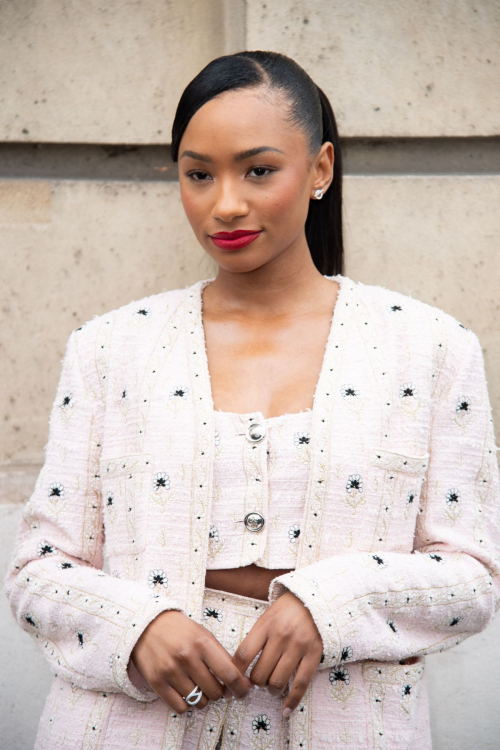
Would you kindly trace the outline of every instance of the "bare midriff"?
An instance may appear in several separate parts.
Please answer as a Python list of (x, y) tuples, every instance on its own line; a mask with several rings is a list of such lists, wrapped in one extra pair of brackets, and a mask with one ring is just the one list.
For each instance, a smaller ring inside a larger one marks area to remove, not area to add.
[(268, 569), (252, 564), (250, 565), (233, 569), (225, 569), (207, 570), (205, 578), (205, 586), (213, 589), (225, 591), (243, 596), (250, 597), (266, 601), (268, 600), (268, 591), (270, 583), (276, 577), (284, 574), (290, 572), (290, 569)]

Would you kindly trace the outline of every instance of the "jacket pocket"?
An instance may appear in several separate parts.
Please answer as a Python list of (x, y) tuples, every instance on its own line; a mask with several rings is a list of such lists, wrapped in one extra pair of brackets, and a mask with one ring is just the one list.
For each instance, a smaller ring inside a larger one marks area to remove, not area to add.
[(147, 537), (149, 494), (151, 486), (153, 458), (150, 454), (141, 453), (137, 454), (129, 454), (101, 460), (101, 481), (106, 547), (106, 552), (109, 557), (120, 555), (133, 555), (141, 552), (145, 549)]
[(362, 547), (370, 551), (377, 549), (391, 549), (410, 552), (413, 547), (415, 524), (419, 506), (422, 484), (426, 474), (429, 458), (428, 454), (414, 455), (379, 448), (372, 450), (369, 459), (369, 512), (365, 518), (364, 537)]

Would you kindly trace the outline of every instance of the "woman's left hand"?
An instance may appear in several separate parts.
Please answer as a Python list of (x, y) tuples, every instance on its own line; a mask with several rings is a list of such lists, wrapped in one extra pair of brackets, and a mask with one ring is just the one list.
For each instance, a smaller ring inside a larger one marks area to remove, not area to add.
[(288, 716), (299, 704), (309, 685), (319, 663), (323, 652), (323, 646), (320, 634), (309, 611), (299, 598), (290, 591), (286, 591), (266, 609), (237, 648), (232, 658), (233, 662), (243, 675), (257, 654), (262, 651), (249, 676), (252, 683), (260, 687), (267, 687), (272, 696), (281, 694), (295, 669), (298, 667), (291, 689), (283, 704), (283, 715)]

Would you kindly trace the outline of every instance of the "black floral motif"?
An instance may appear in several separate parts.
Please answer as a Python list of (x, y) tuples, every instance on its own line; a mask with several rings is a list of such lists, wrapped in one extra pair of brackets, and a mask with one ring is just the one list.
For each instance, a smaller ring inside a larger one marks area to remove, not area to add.
[(78, 642), (80, 647), (83, 648), (84, 646), (84, 635), (83, 631), (79, 630), (78, 629), (77, 634)]
[(64, 570), (65, 569), (69, 569), (75, 567), (71, 562), (65, 561), (57, 564), (57, 567)]
[(174, 398), (179, 399), (186, 399), (190, 389), (186, 386), (176, 386), (170, 391), (169, 398), (172, 399)]
[(348, 671), (345, 667), (341, 667), (335, 666), (330, 669), (329, 676), (329, 680), (332, 685), (336, 685), (339, 683), (349, 684), (350, 680), (350, 676)]
[(396, 626), (393, 620), (391, 619), (387, 619), (387, 623), (391, 630), (395, 633), (399, 632), (398, 631)]
[(371, 554), (372, 559), (376, 561), (378, 566), (382, 568), (388, 567), (387, 566), (387, 562), (377, 554), (373, 554), (372, 556)]
[(211, 618), (217, 619), (220, 623), (223, 618), (223, 614), (221, 610), (215, 608), (205, 607), (204, 611), (203, 616), (205, 620), (209, 620)]
[(65, 490), (63, 485), (57, 482), (50, 484), (48, 493), (48, 497), (51, 498), (57, 497), (62, 499), (64, 498)]
[(402, 306), (397, 304), (392, 304), (394, 305), (389, 305), (388, 310), (389, 308), (389, 312), (393, 313), (398, 312), (402, 312), (403, 310)]
[(128, 394), (126, 389), (123, 389), (121, 396), (122, 400), (123, 399), (127, 398)]
[(52, 545), (45, 541), (38, 543), (37, 548), (37, 554), (41, 557), (48, 555), (57, 554), (57, 550)]
[(344, 399), (355, 398), (359, 396), (359, 390), (355, 388), (355, 386), (350, 384), (346, 384), (341, 387), (341, 394)]
[(463, 617), (459, 615), (454, 617), (450, 620), (449, 625), (451, 627), (455, 626), (459, 622), (463, 619)]
[(107, 506), (112, 506), (114, 502), (114, 494), (113, 492), (109, 492), (107, 495), (106, 501)]
[(170, 490), (170, 483), (169, 476), (164, 472), (159, 472), (154, 475), (153, 480), (153, 487), (155, 491), (165, 489)]
[(348, 481), (346, 485), (346, 490), (349, 494), (353, 492), (357, 492), (362, 493), (363, 489), (363, 484), (362, 477), (358, 474), (349, 475)]
[(408, 493), (406, 500), (406, 506), (409, 507), (413, 502), (416, 496), (416, 493), (412, 490), (411, 489)]
[(270, 730), (270, 720), (266, 714), (260, 714), (254, 718), (252, 722), (252, 730), (254, 734), (258, 734), (262, 730), (269, 734)]
[(435, 561), (440, 563), (444, 563), (445, 561), (443, 557), (437, 553), (428, 553), (429, 558)]
[(70, 392), (66, 392), (63, 397), (63, 399), (60, 405), (61, 410), (66, 410), (73, 407), (73, 394)]
[(346, 647), (343, 647), (340, 659), (342, 661), (344, 661), (348, 659), (351, 659), (353, 654), (352, 647), (348, 646), (344, 646)]
[(304, 445), (306, 445), (310, 443), (310, 433), (299, 432), (294, 434), (294, 441), (295, 447), (299, 448)]
[(209, 539), (210, 539), (217, 543), (219, 540), (219, 532), (216, 526), (211, 524), (209, 534)]
[(22, 618), (25, 622), (33, 627), (38, 627), (36, 623), (33, 618), (32, 614), (28, 612), (23, 615)]
[(134, 314), (139, 317), (143, 317), (146, 318), (150, 316), (151, 314), (151, 309), (149, 308), (138, 308), (140, 309), (136, 310)]
[(288, 532), (289, 541), (294, 544), (296, 543), (299, 537), (300, 533), (300, 529), (298, 525), (294, 524), (295, 525), (290, 526)]
[(162, 569), (155, 569), (149, 572), (148, 579), (148, 584), (150, 588), (155, 588), (159, 586), (166, 588), (168, 587), (168, 579), (166, 575)]
[(409, 684), (402, 686), (402, 697), (405, 697), (411, 694), (411, 689), (412, 689), (411, 685), (407, 685)]
[(461, 494), (459, 489), (455, 488), (450, 488), (446, 495), (446, 504), (452, 507), (457, 507), (461, 504), (460, 497)]
[(468, 396), (460, 395), (457, 402), (455, 409), (457, 413), (469, 412), (471, 405), (471, 400)]
[(410, 398), (408, 397), (418, 398), (418, 391), (413, 383), (409, 382), (403, 384), (400, 389), (400, 397), (403, 398)]

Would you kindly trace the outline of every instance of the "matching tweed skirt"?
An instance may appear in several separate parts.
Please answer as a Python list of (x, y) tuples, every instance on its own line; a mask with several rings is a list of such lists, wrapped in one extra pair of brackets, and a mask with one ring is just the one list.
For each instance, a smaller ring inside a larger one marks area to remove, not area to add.
[[(191, 708), (187, 713), (187, 723), (181, 750), (248, 750), (262, 747), (279, 749), (288, 747), (288, 734), (289, 720), (282, 717), (282, 707), (288, 687), (281, 696), (272, 696), (267, 689), (252, 690), (244, 700), (222, 699), (216, 703), (211, 700), (204, 709)], [(270, 603), (261, 600), (206, 588), (203, 602), (204, 624), (231, 655)], [(259, 655), (246, 671), (248, 676)]]

